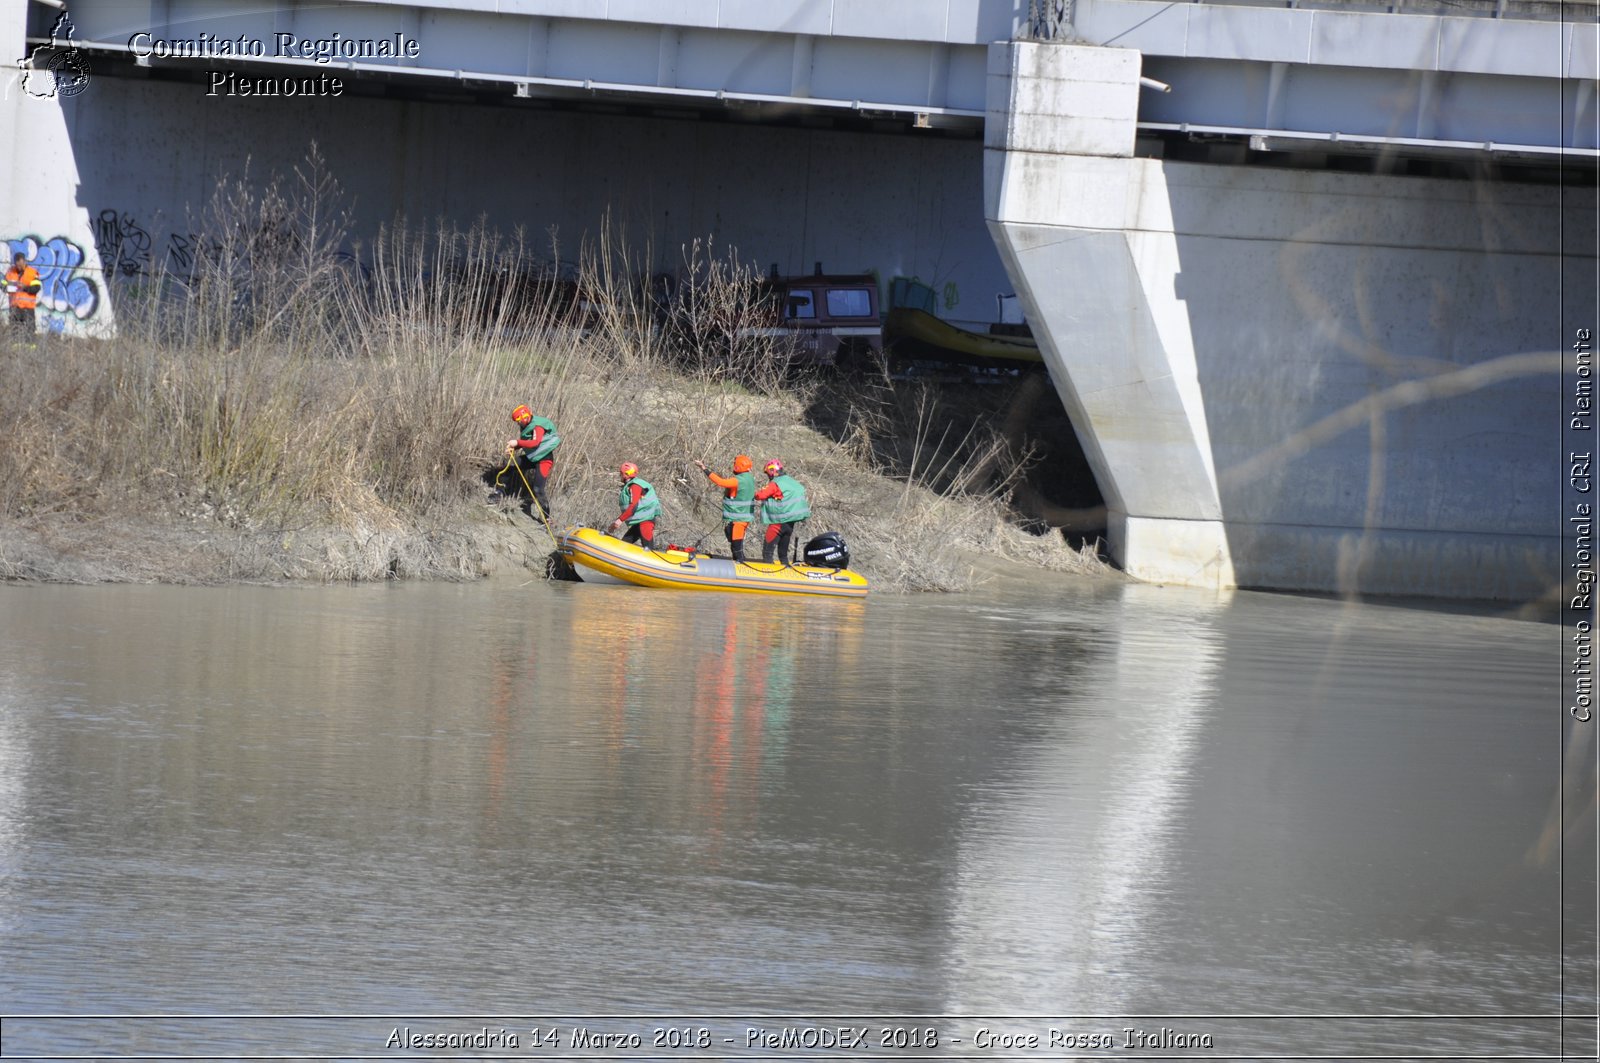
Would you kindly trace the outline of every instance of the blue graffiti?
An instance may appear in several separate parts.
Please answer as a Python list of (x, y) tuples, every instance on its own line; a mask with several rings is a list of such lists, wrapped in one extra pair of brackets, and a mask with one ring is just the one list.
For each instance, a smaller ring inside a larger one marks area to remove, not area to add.
[[(7, 261), (20, 251), (39, 273), (41, 285), (39, 304), (42, 309), (58, 315), (71, 314), (77, 321), (84, 321), (94, 316), (100, 305), (99, 289), (91, 278), (78, 271), (86, 258), (80, 246), (64, 237), (58, 236), (42, 243), (36, 237), (27, 236), (7, 241)], [(44, 323), (49, 332), (62, 332), (66, 323), (63, 318), (47, 318)]]

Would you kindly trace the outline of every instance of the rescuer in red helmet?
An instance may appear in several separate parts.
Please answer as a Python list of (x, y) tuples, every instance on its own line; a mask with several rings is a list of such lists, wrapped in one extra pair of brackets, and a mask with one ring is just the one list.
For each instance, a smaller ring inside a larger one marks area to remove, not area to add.
[(626, 462), (619, 467), (620, 490), (618, 504), (622, 511), (609, 527), (607, 532), (613, 532), (627, 524), (628, 529), (621, 537), (624, 542), (636, 542), (648, 550), (653, 549), (655, 522), (660, 512), (659, 498), (651, 484), (639, 477), (637, 464)]
[(761, 503), (761, 516), (766, 525), (763, 547), (763, 563), (773, 562), (775, 547), (782, 564), (789, 564), (790, 545), (795, 525), (811, 516), (805, 488), (792, 477), (786, 474), (781, 460), (770, 460), (763, 467), (763, 471), (769, 478), (768, 482), (756, 491), (754, 499)]
[(561, 443), (554, 422), (546, 418), (535, 416), (528, 405), (520, 405), (512, 412), (512, 418), (521, 430), (519, 436), (507, 441), (506, 453), (515, 459), (520, 473), (532, 495), (532, 503), (537, 506), (537, 514), (529, 510), (530, 515), (548, 523), (552, 515), (545, 486), (553, 468), (553, 454)]

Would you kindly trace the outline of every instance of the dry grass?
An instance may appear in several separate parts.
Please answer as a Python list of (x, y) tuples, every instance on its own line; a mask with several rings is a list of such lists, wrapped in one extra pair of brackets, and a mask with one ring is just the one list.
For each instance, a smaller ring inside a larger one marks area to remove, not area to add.
[[(753, 273), (733, 256), (696, 243), (672, 278), (651, 277), (622, 235), (608, 232), (569, 263), (484, 230), (394, 228), (348, 255), (348, 219), (314, 157), (289, 183), (252, 195), (242, 183), (221, 192), (198, 228), (206, 234), (189, 276), (156, 275), (116, 286), (117, 336), (97, 341), (47, 338), (0, 353), (0, 411), (13, 433), (0, 455), (0, 578), (82, 580), (360, 580), (404, 577), (475, 578), (505, 565), (541, 564), (550, 541), (511, 506), (485, 507), (486, 484), (513, 429), (508, 412), (522, 402), (557, 422), (563, 439), (550, 489), (559, 521), (600, 525), (615, 515), (616, 464), (634, 460), (664, 495), (664, 533), (679, 542), (721, 543), (717, 499), (689, 463), (697, 457), (724, 468), (734, 452), (780, 457), (812, 490), (816, 515), (803, 534), (834, 528), (851, 540), (859, 567), (885, 589), (957, 588), (971, 581), (959, 551), (986, 551), (1057, 568), (1085, 567), (1079, 554), (1010, 526), (1004, 501), (1021, 459), (994, 441), (938, 439), (927, 395), (916, 426), (862, 416), (861, 432), (904, 436), (912, 457), (904, 469), (881, 461), (871, 446), (837, 442), (804, 426), (815, 385), (786, 372), (787, 352), (770, 344), (727, 344), (729, 326), (752, 313)], [(948, 456), (978, 447), (977, 460)]]

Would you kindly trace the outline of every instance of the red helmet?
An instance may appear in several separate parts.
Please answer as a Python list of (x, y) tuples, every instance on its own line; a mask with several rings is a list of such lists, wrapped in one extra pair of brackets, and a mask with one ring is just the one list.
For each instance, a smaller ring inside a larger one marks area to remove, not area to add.
[(631, 462), (625, 462), (620, 467), (619, 471), (621, 478), (625, 480), (630, 479), (636, 476), (638, 472), (638, 468), (636, 464)]
[(784, 467), (781, 461), (774, 459), (767, 462), (763, 467), (763, 471), (768, 475), (774, 477), (782, 472)]
[(526, 405), (519, 405), (513, 412), (511, 416), (514, 422), (521, 424), (525, 424), (531, 421), (533, 415), (531, 409)]

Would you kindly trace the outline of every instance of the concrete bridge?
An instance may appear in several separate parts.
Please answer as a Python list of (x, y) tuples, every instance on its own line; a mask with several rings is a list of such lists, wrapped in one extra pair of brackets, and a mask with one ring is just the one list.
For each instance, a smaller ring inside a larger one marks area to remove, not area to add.
[(1494, 0), (1253, 5), (1113, 0), (476, 0), (237, 6), (216, 0), (71, 0), (69, 40), (58, 1), (31, 0), (0, 13), (0, 48), (14, 61), (0, 113), (0, 236), (47, 266), (46, 323), (73, 332), (111, 327), (122, 279), (183, 264), (194, 216), (223, 177), (294, 165), (315, 139), (369, 232), (392, 217), (478, 219), (576, 240), (608, 213), (671, 260), (681, 242), (710, 234), (757, 262), (916, 277), (937, 290), (945, 318), (974, 327), (995, 320), (997, 297), (1019, 297), (1107, 502), (1112, 553), (1134, 576), (1164, 583), (1530, 599), (1559, 587), (1568, 452), (1593, 450), (1571, 409), (1580, 366), (1570, 348), (1596, 321), (1595, 192), (1600, 34), (1566, 5)]

